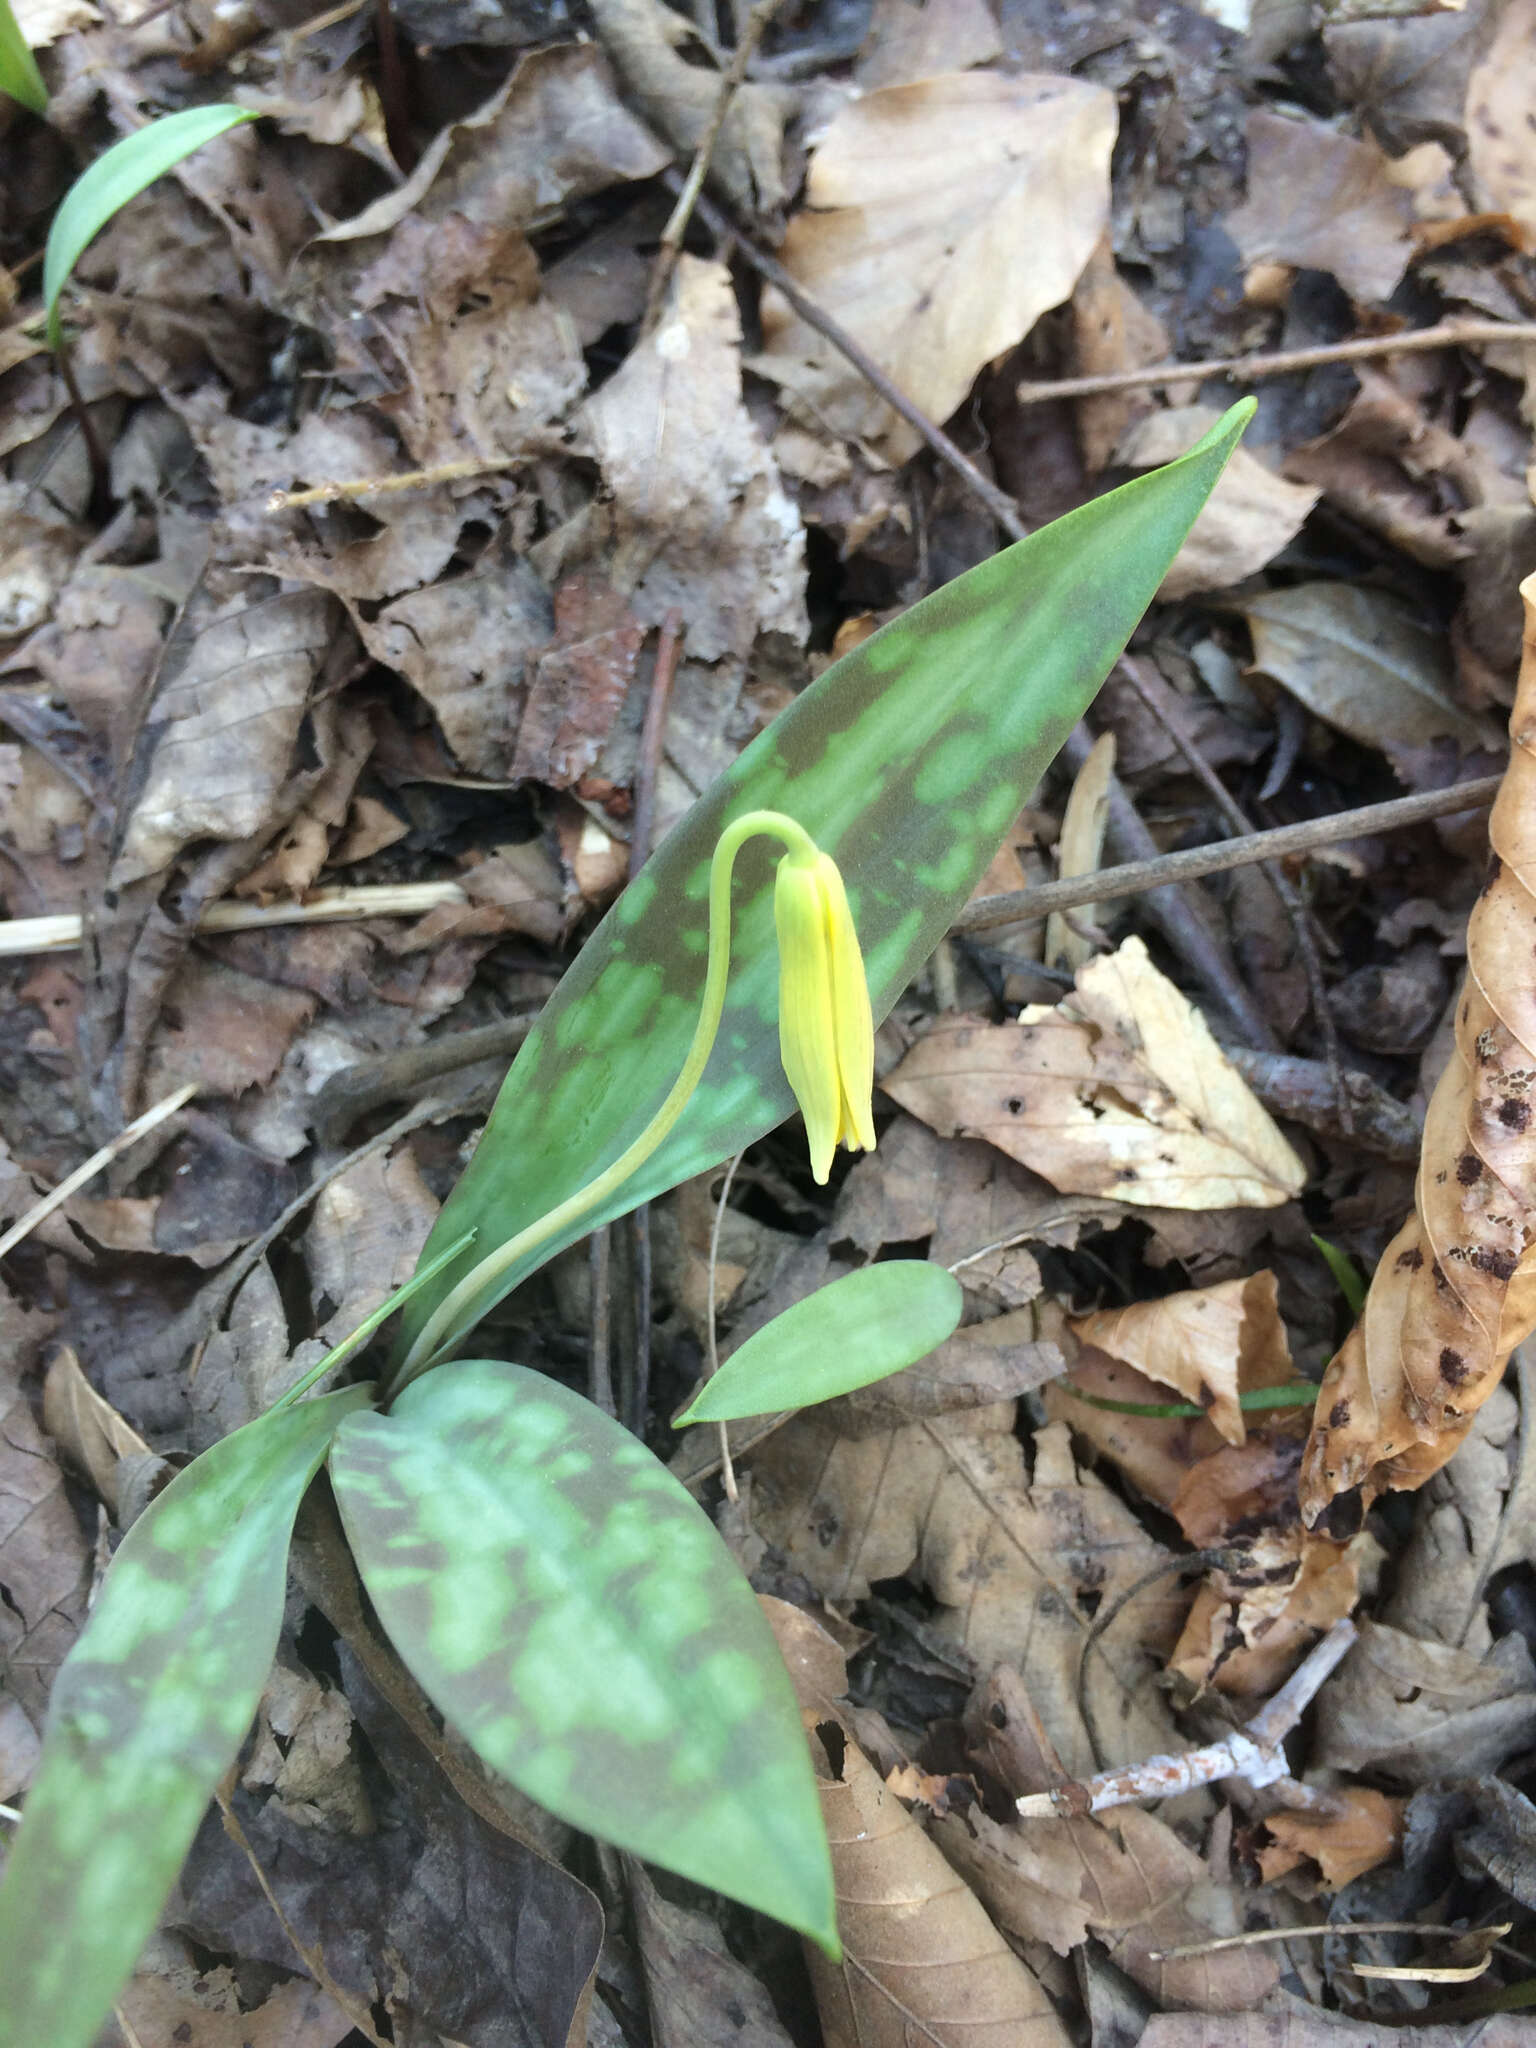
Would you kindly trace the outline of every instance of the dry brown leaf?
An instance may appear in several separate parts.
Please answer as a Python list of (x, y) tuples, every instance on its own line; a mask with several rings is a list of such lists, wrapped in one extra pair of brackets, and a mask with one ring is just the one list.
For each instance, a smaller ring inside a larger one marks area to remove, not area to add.
[(1376, 589), (1343, 582), (1315, 582), (1267, 592), (1245, 601), (1241, 608), (1254, 638), (1253, 668), (1283, 684), (1311, 712), (1366, 745), (1381, 749), (1390, 759), (1407, 749), (1449, 737), (1466, 750), (1489, 744), (1491, 734), (1451, 696), (1452, 667), (1443, 636), (1428, 629), (1402, 601)]
[(326, 1183), (315, 1202), (312, 1220), (303, 1243), (314, 1296), (333, 1305), (317, 1332), (328, 1345), (340, 1342), (411, 1276), (440, 1206), (424, 1183), (410, 1147), (402, 1147), (391, 1156), (379, 1151)]
[(116, 1520), (120, 1519), (120, 1483), (126, 1467), (157, 1459), (151, 1447), (89, 1383), (72, 1348), (61, 1346), (49, 1363), (43, 1383), (43, 1425), (75, 1468), (88, 1480)]
[[(1354, 2021), (1295, 1999), (1280, 2010), (1225, 2018), (1194, 2013), (1154, 2014), (1141, 2036), (1140, 2048), (1381, 2048), (1389, 2030), (1378, 2024)], [(1532, 2048), (1531, 2020), (1520, 2015), (1496, 2013), (1461, 2025), (1423, 2025), (1412, 2028), (1413, 2048)]]
[(1468, 160), (1479, 202), (1486, 210), (1510, 215), (1526, 233), (1528, 249), (1536, 238), (1536, 138), (1529, 124), (1529, 112), (1536, 94), (1536, 0), (1511, 0), (1500, 12), (1492, 43), (1469, 77), (1464, 115)]
[(1167, 1669), (1193, 1693), (1211, 1685), (1230, 1697), (1254, 1701), (1270, 1695), (1286, 1680), (1321, 1633), (1354, 1611), (1359, 1595), (1361, 1565), (1368, 1554), (1379, 1554), (1373, 1538), (1363, 1533), (1344, 1547), (1305, 1530), (1299, 1522), (1294, 1483), (1296, 1444), (1290, 1461), (1291, 1483), (1278, 1526), (1249, 1532), (1234, 1518), (1224, 1523), (1219, 1540), (1241, 1531), (1242, 1562), (1213, 1571), (1197, 1595)]
[(581, 413), (614, 502), (608, 520), (592, 519), (583, 543), (639, 619), (655, 625), (676, 604), (687, 618), (689, 653), (703, 662), (747, 653), (759, 632), (780, 631), (799, 642), (805, 638), (803, 531), (798, 511), (783, 489), (773, 458), (742, 400), (739, 314), (726, 265), (682, 258), (660, 320)]
[[(820, 1409), (797, 1416), (753, 1455), (754, 1511), (757, 1527), (828, 1600), (864, 1598), (871, 1582), (909, 1574), (929, 1589), (940, 1608), (937, 1627), (984, 1670), (1004, 1661), (1029, 1670), (1031, 1688), (1054, 1744), (1075, 1776), (1096, 1768), (1078, 1704), (1079, 1669), (1089, 1618), (1168, 1558), (1125, 1505), (1094, 1475), (1075, 1466), (1066, 1429), (1052, 1426), (1036, 1434), (1032, 1470), (1026, 1478), (1023, 1448), (1011, 1431), (1015, 1405), (1010, 1402), (850, 1440), (836, 1435)], [(1146, 1679), (1180, 1628), (1185, 1599), (1170, 1576), (1131, 1599), (1102, 1635), (1082, 1674), (1087, 1705), (1102, 1736), (1121, 1754), (1146, 1754), (1177, 1745), (1173, 1724)]]
[(730, 1953), (718, 1924), (706, 1914), (664, 1899), (642, 1865), (632, 1860), (628, 1866), (629, 1889), (635, 1915), (635, 1933), (645, 1977), (647, 2011), (654, 2048), (792, 2048), (791, 2039), (776, 2014), (771, 1996), (761, 1979)]
[(1285, 1330), (1279, 1315), (1277, 1278), (1266, 1269), (1245, 1279), (1235, 1280), (1073, 1320), (1069, 1325), (1078, 1338), (1204, 1408), (1216, 1430), (1231, 1444), (1242, 1444), (1246, 1433), (1238, 1392), (1286, 1384), (1293, 1374)]
[[(1116, 764), (1116, 738), (1112, 731), (1101, 733), (1075, 776), (1063, 812), (1057, 849), (1059, 878), (1064, 879), (1095, 873), (1100, 866), (1108, 820), (1110, 791)], [(1093, 933), (1097, 924), (1096, 908), (1088, 904), (1075, 913), (1070, 923), (1063, 913), (1053, 912), (1046, 921), (1042, 958), (1048, 966), (1063, 968), (1073, 973), (1094, 957), (1099, 948)]]
[[(303, 1977), (279, 1984), (257, 2008), (243, 2011), (233, 1981), (233, 1972), (187, 1972), (194, 1982), (182, 1986), (159, 1976), (139, 1975), (123, 1988), (116, 2005), (141, 2048), (150, 2043), (173, 2042), (180, 2048), (333, 2048), (355, 2033), (355, 2023), (316, 1985)], [(228, 1981), (227, 2001), (213, 2003), (214, 1989), (209, 1980), (222, 1976)], [(110, 2026), (100, 2039), (112, 2048), (130, 2038)]]
[(1258, 1866), (1266, 1883), (1275, 1880), (1309, 1859), (1317, 1865), (1327, 1888), (1335, 1891), (1396, 1855), (1401, 1844), (1404, 1803), (1366, 1786), (1342, 1785), (1329, 1791), (1335, 1812), (1277, 1810), (1266, 1817), (1265, 1827), (1275, 1846), (1259, 1849)]
[(1270, 263), (1330, 271), (1354, 298), (1377, 303), (1389, 297), (1401, 279), (1413, 247), (1409, 232), (1414, 213), (1410, 197), (1389, 177), (1386, 157), (1371, 141), (1355, 140), (1323, 122), (1285, 118), (1260, 107), (1248, 119), (1248, 200), (1224, 222), (1248, 266)]
[(196, 1082), (202, 1095), (235, 1096), (274, 1078), (294, 1038), (316, 1010), (316, 999), (310, 994), (247, 975), (212, 958), (192, 953), (171, 979), (160, 1019), (153, 1033), (144, 1087), (151, 1102), (190, 1080)]
[[(1121, 275), (1114, 261), (1112, 237), (1107, 232), (1096, 246), (1080, 276), (1072, 298), (1074, 372), (1082, 376), (1113, 373), (1165, 362), (1173, 351), (1166, 328), (1144, 305)], [(1077, 403), (1077, 429), (1085, 468), (1091, 477), (1101, 473), (1129, 428), (1156, 407), (1150, 390), (1133, 390), (1086, 396)]]
[(513, 780), (535, 780), (557, 789), (578, 783), (598, 757), (632, 681), (644, 630), (624, 599), (605, 579), (574, 576), (565, 578), (553, 592), (555, 638), (534, 659), (511, 772)]
[(861, 55), (853, 74), (863, 90), (908, 83), (985, 64), (1002, 53), (1002, 45), (993, 13), (984, 0), (875, 0)]
[(1489, 1772), (1536, 1739), (1536, 1664), (1522, 1635), (1504, 1636), (1481, 1658), (1453, 1647), (1420, 1639), (1371, 1620), (1362, 1620), (1357, 1645), (1318, 1697), (1315, 1763), (1348, 1772), (1371, 1771), (1410, 1785)]
[(968, 1018), (946, 1021), (928, 1033), (881, 1086), (942, 1135), (980, 1136), (1065, 1190), (1178, 1209), (1278, 1206), (1300, 1190), (1306, 1178), (1302, 1163), (1217, 1045), (1200, 1014), (1152, 963), (1140, 938), (1080, 970), (1076, 991), (1055, 1008), (1030, 1005), (1015, 1024), (993, 1026)]
[(316, 1827), (356, 1835), (372, 1833), (374, 1820), (360, 1765), (352, 1743), (353, 1713), (343, 1692), (280, 1660), (274, 1667), (261, 1698), (251, 1751), (240, 1771), (239, 1783), (246, 1791), (269, 1791), (280, 1802), (278, 1810), (301, 1827)]
[(334, 602), (321, 592), (297, 590), (240, 608), (202, 628), (181, 661), (168, 657), (146, 726), (155, 736), (145, 782), (128, 817), (112, 878), (116, 887), (158, 872), (191, 840), (244, 840), (272, 822), (278, 795), (289, 775), (292, 751), (311, 691), (343, 628)]
[[(1299, 532), (1321, 493), (1316, 488), (1283, 479), (1241, 446), (1237, 448), (1159, 588), (1159, 596), (1166, 600), (1229, 587), (1264, 568)], [(1194, 405), (1151, 413), (1128, 431), (1115, 453), (1117, 462), (1136, 469), (1158, 466), (1186, 454), (1219, 416), (1212, 408)]]
[(827, 2048), (997, 2048), (1067, 2048), (1069, 2037), (1037, 1978), (1008, 1946), (976, 1898), (866, 1758), (836, 1704), (847, 1680), (836, 1645), (809, 1617), (775, 1599), (764, 1603), (796, 1685), (809, 1738), (832, 1855), (844, 1960), (834, 1965), (807, 1944), (807, 1954)]
[[(963, 71), (870, 92), (839, 110), (812, 156), (805, 208), (791, 220), (780, 258), (795, 279), (862, 342), (900, 388), (931, 417), (943, 421), (960, 405), (980, 369), (1028, 333), (1042, 313), (1066, 300), (1107, 223), (1109, 157), (1117, 125), (1114, 96), (1101, 87), (1062, 77)], [(894, 416), (842, 354), (770, 292), (763, 303), (765, 347), (753, 366), (782, 385), (816, 422), (852, 439), (867, 439), (898, 464), (920, 445), (914, 430)]]
[(1387, 1248), (1374, 1274), (1362, 1316), (1323, 1378), (1302, 1477), (1302, 1507), (1309, 1525), (1326, 1516), (1337, 1533), (1348, 1533), (1377, 1491), (1418, 1486), (1447, 1461), (1503, 1374), (1510, 1352), (1536, 1325), (1536, 1145), (1530, 1093), (1536, 1074), (1536, 1001), (1528, 968), (1536, 867), (1536, 578), (1521, 585), (1528, 630), (1511, 731), (1516, 743), (1489, 824), (1493, 861), (1468, 925), (1468, 976), (1456, 1010), (1455, 1049), (1430, 1098), (1413, 1215)]

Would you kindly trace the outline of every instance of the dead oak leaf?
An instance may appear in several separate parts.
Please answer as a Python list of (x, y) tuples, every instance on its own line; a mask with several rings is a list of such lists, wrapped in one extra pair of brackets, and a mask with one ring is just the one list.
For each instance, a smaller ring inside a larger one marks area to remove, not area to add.
[(1389, 160), (1375, 144), (1350, 137), (1321, 122), (1286, 118), (1262, 108), (1251, 111), (1248, 122), (1249, 194), (1246, 203), (1228, 216), (1225, 225), (1247, 265), (1274, 263), (1331, 272), (1354, 298), (1377, 303), (1389, 297), (1401, 279), (1413, 249), (1410, 233), (1413, 214), (1412, 197), (1389, 177)]
[(1278, 1206), (1301, 1190), (1306, 1169), (1208, 1031), (1203, 1018), (1152, 963), (1140, 938), (1080, 970), (1075, 992), (1056, 1007), (1029, 1006), (1014, 1024), (992, 1026), (964, 1017), (932, 1030), (882, 1083), (887, 1093), (942, 1134), (983, 1137), (1066, 1192), (1101, 1195), (1136, 1204), (1195, 1210)]
[[(780, 256), (790, 274), (865, 345), (902, 390), (931, 417), (943, 421), (960, 405), (980, 369), (1024, 337), (1043, 313), (1067, 300), (1108, 222), (1110, 153), (1116, 132), (1116, 101), (1104, 88), (1064, 77), (954, 72), (870, 92), (842, 107), (818, 142), (807, 181), (807, 206), (791, 220)], [(765, 346), (753, 366), (789, 391), (809, 417), (849, 438), (871, 440), (898, 465), (920, 445), (914, 431), (891, 412), (844, 357), (770, 290), (763, 305)]]

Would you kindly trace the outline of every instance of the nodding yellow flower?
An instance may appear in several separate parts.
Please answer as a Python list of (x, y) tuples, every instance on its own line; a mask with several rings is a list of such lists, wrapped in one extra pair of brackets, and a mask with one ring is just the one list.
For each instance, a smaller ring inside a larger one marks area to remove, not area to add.
[(813, 847), (788, 850), (778, 865), (774, 902), (780, 965), (779, 1017), (781, 1062), (804, 1117), (814, 1179), (824, 1185), (839, 1141), (852, 1150), (874, 1150), (876, 1141), (872, 1118), (873, 1022), (864, 965), (841, 874), (829, 855)]

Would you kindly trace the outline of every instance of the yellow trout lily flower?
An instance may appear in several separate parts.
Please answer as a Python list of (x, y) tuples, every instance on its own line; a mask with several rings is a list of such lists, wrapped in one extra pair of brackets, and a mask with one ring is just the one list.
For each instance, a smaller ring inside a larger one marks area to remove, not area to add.
[(779, 1017), (781, 1062), (804, 1117), (814, 1179), (825, 1185), (838, 1142), (853, 1150), (874, 1150), (876, 1141), (872, 1117), (874, 1025), (862, 955), (840, 871), (829, 855), (812, 847), (785, 853), (776, 872), (775, 911), (780, 967)]

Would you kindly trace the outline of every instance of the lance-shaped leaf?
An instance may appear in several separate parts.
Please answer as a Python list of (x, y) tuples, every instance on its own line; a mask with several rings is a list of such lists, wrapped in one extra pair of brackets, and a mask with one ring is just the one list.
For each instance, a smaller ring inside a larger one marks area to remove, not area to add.
[(329, 1466), (344, 1524), (365, 1586), (403, 1658), (439, 1709), (490, 1766), (560, 1817), (836, 1945), (830, 1865), (810, 1763), (788, 1674), (754, 1595), (702, 1508), (643, 1445), (580, 1396), (515, 1364), (473, 1361), (427, 1375), (404, 1391), (391, 1414), (353, 1415), (338, 1432)]
[(297, 1508), (342, 1417), (370, 1400), (371, 1389), (358, 1386), (266, 1415), (222, 1440), (183, 1471), (132, 1527), (118, 1551), (84, 1632), (61, 1668), (51, 1696), (43, 1756), (0, 1892), (0, 2038), (30, 2048), (87, 2048), (152, 1929), (209, 1800), (251, 1724), (277, 1645), (285, 1594), (287, 1551)]
[(758, 1415), (815, 1404), (864, 1386), (915, 1363), (946, 1340), (957, 1327), (963, 1307), (963, 1289), (948, 1269), (925, 1261), (887, 1261), (861, 1269), (827, 1285), (792, 1305), (746, 1339), (676, 1420), (675, 1427)]
[(50, 226), (44, 257), (43, 291), (49, 347), (57, 349), (61, 339), (59, 299), (77, 260), (92, 240), (123, 206), (190, 154), (237, 124), (258, 118), (253, 112), (229, 104), (194, 107), (157, 119), (120, 140), (89, 166), (68, 190)]
[(36, 113), (46, 112), (47, 90), (30, 47), (25, 41), (8, 0), (0, 0), (0, 90)]
[[(875, 1018), (887, 1012), (974, 887), (1004, 832), (1118, 656), (1210, 492), (1253, 409), (1245, 399), (1187, 455), (1054, 522), (939, 590), (833, 666), (746, 749), (677, 826), (588, 942), (519, 1051), (473, 1159), (427, 1242), (432, 1253), (466, 1227), (479, 1230), (477, 1245), (416, 1299), (403, 1324), (409, 1341), (474, 1263), (591, 1179), (640, 1135), (680, 1069), (697, 1016), (706, 955), (708, 862), (724, 824), (748, 809), (773, 808), (795, 817), (840, 866), (864, 950)], [(457, 1342), (493, 1302), (577, 1235), (707, 1168), (779, 1123), (794, 1107), (779, 1064), (771, 848), (755, 841), (738, 860), (732, 977), (721, 1032), (702, 1083), (672, 1133), (627, 1182), (566, 1231), (496, 1277), (434, 1343), (436, 1353)]]

